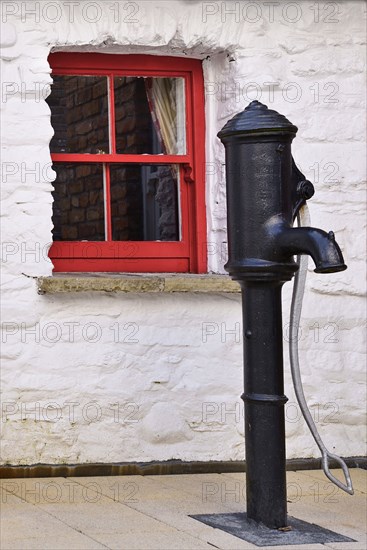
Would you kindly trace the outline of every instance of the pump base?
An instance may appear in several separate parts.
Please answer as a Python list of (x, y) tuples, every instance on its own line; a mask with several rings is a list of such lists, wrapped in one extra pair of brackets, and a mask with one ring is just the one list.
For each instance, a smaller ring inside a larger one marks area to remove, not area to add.
[(356, 542), (355, 540), (324, 528), (289, 516), (288, 519), (288, 524), (291, 530), (284, 531), (272, 529), (248, 519), (245, 513), (226, 513), (222, 514), (208, 514), (192, 515), (190, 517), (214, 528), (219, 529), (248, 542), (260, 547), (265, 546), (280, 546), (309, 544), (323, 544), (333, 542)]

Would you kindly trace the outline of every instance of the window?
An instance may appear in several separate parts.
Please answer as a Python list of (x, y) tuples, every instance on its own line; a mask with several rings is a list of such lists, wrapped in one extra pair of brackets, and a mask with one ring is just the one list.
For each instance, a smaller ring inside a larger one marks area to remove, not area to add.
[(154, 56), (81, 53), (53, 53), (49, 57), (53, 80), (51, 95), (47, 98), (54, 134), (50, 144), (53, 167), (57, 175), (53, 195), (53, 242), (49, 254), (54, 264), (54, 272), (181, 272), (202, 273), (206, 271), (206, 252), (204, 128), (204, 100), (201, 62), (197, 60)]

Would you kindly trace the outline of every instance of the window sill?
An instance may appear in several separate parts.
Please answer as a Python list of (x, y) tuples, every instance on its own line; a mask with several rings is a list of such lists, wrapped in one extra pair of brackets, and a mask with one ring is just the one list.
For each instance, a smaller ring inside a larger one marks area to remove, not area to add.
[(226, 275), (168, 274), (131, 274), (119, 273), (115, 274), (103, 273), (85, 274), (59, 273), (49, 277), (37, 277), (38, 294), (48, 294), (82, 292), (113, 292), (136, 293), (174, 293), (178, 292), (185, 293), (240, 293), (240, 287), (238, 283), (232, 280)]

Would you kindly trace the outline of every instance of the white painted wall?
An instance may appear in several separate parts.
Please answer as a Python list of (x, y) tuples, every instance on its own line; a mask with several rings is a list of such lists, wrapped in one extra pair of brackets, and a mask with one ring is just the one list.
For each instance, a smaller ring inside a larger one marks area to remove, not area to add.
[[(292, 150), (298, 165), (315, 182), (316, 194), (310, 205), (314, 225), (335, 232), (349, 268), (346, 272), (327, 275), (309, 274), (300, 345), (306, 394), (321, 432), (331, 450), (346, 456), (363, 455), (365, 372), (363, 336), (364, 308), (364, 235), (365, 215), (362, 189), (364, 180), (365, 38), (365, 4), (361, 2), (318, 3), (304, 2), (253, 3), (249, 2), (149, 1), (124, 2), (106, 1), (2, 2), (2, 39), (1, 70), (3, 82), (1, 108), (2, 136), (2, 320), (3, 326), (2, 365), (3, 415), (2, 462), (11, 464), (140, 461), (177, 459), (190, 460), (240, 460), (244, 457), (242, 409), (242, 356), (240, 336), (224, 331), (239, 328), (241, 309), (239, 296), (207, 295), (37, 295), (35, 277), (53, 272), (46, 253), (51, 239), (52, 190), (49, 145), (52, 134), (49, 107), (33, 90), (45, 90), (51, 81), (47, 57), (51, 49), (121, 53), (141, 52), (202, 58), (206, 83), (207, 151), (207, 208), (210, 271), (223, 273), (226, 242), (224, 180), (222, 176), (223, 149), (216, 135), (227, 120), (256, 98), (287, 116), (300, 129)], [(287, 450), (289, 458), (319, 456), (296, 407), (287, 363), (286, 369), (287, 419)], [(284, 326), (287, 322), (291, 284), (285, 286)], [(94, 326), (98, 327), (100, 340), (93, 343)], [(219, 329), (215, 334), (203, 336), (203, 332)], [(37, 11), (26, 13), (24, 5)], [(120, 343), (115, 341), (118, 326)]]

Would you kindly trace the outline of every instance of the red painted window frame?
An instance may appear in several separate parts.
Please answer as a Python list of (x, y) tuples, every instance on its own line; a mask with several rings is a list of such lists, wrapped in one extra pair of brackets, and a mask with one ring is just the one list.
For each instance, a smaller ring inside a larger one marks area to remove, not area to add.
[[(174, 272), (205, 273), (207, 269), (206, 235), (205, 180), (205, 131), (204, 86), (201, 60), (162, 56), (144, 55), (124, 55), (89, 53), (69, 53), (59, 52), (50, 54), (48, 59), (53, 74), (64, 74), (122, 76), (153, 76), (182, 77), (185, 81), (186, 131), (186, 155), (137, 155), (117, 154), (115, 147), (115, 132), (111, 131), (110, 144), (112, 153), (103, 155), (60, 153), (51, 153), (52, 162), (77, 162), (161, 164), (179, 164), (180, 169), (181, 241), (173, 242), (141, 241), (112, 241), (110, 231), (107, 236), (108, 240), (102, 242), (54, 241), (48, 254), (54, 265), (54, 272)], [(110, 113), (114, 113), (113, 106), (113, 86), (110, 85)], [(106, 201), (109, 205), (109, 185), (107, 185)], [(112, 129), (114, 121), (112, 117), (111, 124)]]

